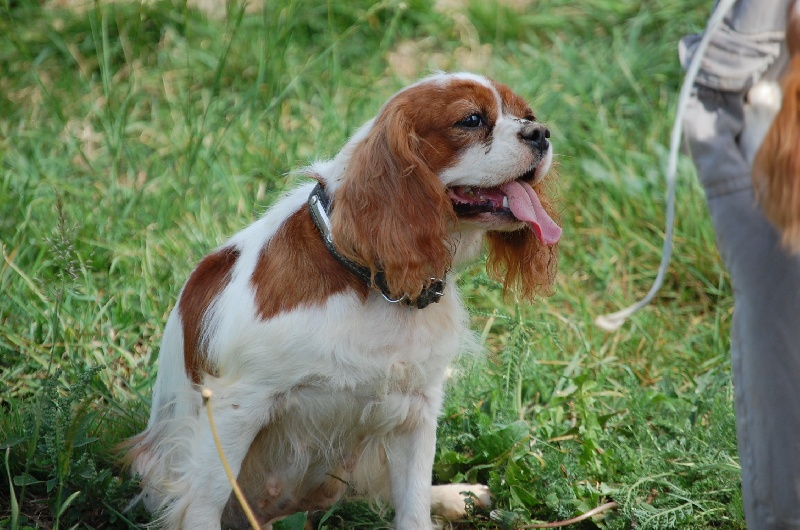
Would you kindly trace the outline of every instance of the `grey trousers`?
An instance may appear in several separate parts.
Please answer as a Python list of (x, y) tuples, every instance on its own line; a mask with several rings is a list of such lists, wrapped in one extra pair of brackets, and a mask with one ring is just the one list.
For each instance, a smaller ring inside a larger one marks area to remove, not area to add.
[[(782, 44), (788, 0), (739, 0), (709, 48), (684, 123), (687, 146), (705, 190), (720, 253), (732, 279), (735, 303), (731, 335), (731, 348), (738, 444), (742, 471), (744, 507), (749, 530), (800, 529), (800, 256), (787, 254), (780, 245), (778, 233), (765, 219), (754, 200), (749, 167), (742, 154), (738, 141), (743, 125), (743, 108), (746, 91), (759, 77), (776, 75), (786, 54)], [(680, 54), (684, 64), (691, 56), (698, 37), (690, 36), (681, 41)]]

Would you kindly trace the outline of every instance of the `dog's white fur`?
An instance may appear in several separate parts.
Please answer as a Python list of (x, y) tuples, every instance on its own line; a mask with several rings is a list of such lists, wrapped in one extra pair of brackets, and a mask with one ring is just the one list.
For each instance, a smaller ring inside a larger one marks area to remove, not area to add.
[(756, 154), (781, 106), (782, 93), (780, 85), (777, 81), (763, 79), (754, 84), (747, 93), (747, 97), (743, 109), (743, 127), (739, 142), (746, 161), (751, 167)]
[[(252, 276), (265, 249), (289, 217), (304, 209), (313, 184), (302, 185), (282, 198), (260, 219), (218, 249), (236, 249), (237, 255), (224, 287), (209, 305), (202, 319), (203, 366), (213, 367), (193, 383), (184, 356), (184, 324), (180, 305), (170, 314), (164, 334), (150, 420), (145, 431), (129, 443), (133, 470), (142, 480), (145, 507), (159, 515), (158, 523), (166, 528), (218, 529), (221, 519), (233, 527), (247, 524), (234, 501), (202, 407), (200, 388), (212, 390), (210, 404), (227, 459), (263, 525), (298, 510), (325, 509), (349, 490), (364, 497), (391, 499), (398, 529), (431, 528), (431, 503), (443, 516), (458, 517), (465, 513), (462, 491), (473, 491), (479, 505), (489, 504), (489, 490), (479, 485), (455, 485), (431, 490), (431, 470), (435, 449), (437, 416), (443, 400), (443, 385), (448, 363), (470, 337), (467, 314), (455, 286), (449, 284), (441, 300), (423, 309), (388, 303), (380, 293), (370, 289), (365, 297), (347, 289), (311, 304), (303, 304), (265, 319), (260, 316)], [(552, 147), (537, 154), (519, 138), (524, 116), (512, 115), (495, 82), (472, 74), (437, 74), (413, 86), (428, 90), (446, 90), (455, 83), (493, 95), (495, 107), (490, 142), (473, 143), (455, 155), (438, 176), (446, 186), (500, 186), (529, 171), (534, 186), (547, 174), (552, 160)], [(453, 266), (478, 257), (486, 230), (528, 230), (525, 224), (505, 216), (482, 214), (448, 222)], [(310, 170), (334, 198), (334, 208), (354, 153), (373, 131), (374, 119), (359, 130), (333, 160), (313, 164)], [(296, 282), (316, 282), (318, 278), (297, 277)], [(403, 197), (384, 197), (390, 203)], [(469, 99), (456, 91), (455, 98)]]

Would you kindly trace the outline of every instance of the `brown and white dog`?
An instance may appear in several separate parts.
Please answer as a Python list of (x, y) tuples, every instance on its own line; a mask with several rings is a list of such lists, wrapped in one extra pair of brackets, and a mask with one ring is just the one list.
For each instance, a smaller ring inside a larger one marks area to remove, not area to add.
[[(766, 216), (779, 230), (783, 246), (793, 253), (800, 252), (800, 1), (791, 2), (787, 16), (786, 44), (790, 62), (779, 86), (764, 81), (753, 87), (748, 94), (749, 104), (746, 108), (743, 144), (747, 146), (749, 129), (768, 128), (753, 162), (753, 183), (756, 196)], [(758, 108), (768, 110), (759, 113)], [(758, 144), (754, 140), (749, 144)]]
[[(215, 528), (247, 525), (217, 453), (201, 398), (203, 387), (214, 392), (210, 403), (225, 455), (262, 526), (297, 511), (326, 509), (345, 494), (392, 500), (397, 529), (431, 528), (432, 467), (446, 368), (468, 334), (468, 316), (449, 275), (453, 267), (480, 256), (484, 237), (489, 242), (488, 271), (526, 298), (550, 290), (554, 280), (560, 227), (542, 185), (554, 157), (547, 129), (537, 121), (527, 103), (504, 85), (475, 74), (435, 74), (394, 94), (374, 119), (363, 125), (332, 160), (312, 164), (305, 172), (316, 180), (285, 195), (261, 218), (203, 259), (189, 278), (165, 327), (149, 424), (128, 445), (133, 471), (141, 478), (145, 507), (159, 515), (158, 523), (167, 528)], [(471, 486), (433, 487), (433, 507), (454, 517), (465, 512), (461, 492)], [(472, 489), (484, 502), (489, 491), (478, 485)]]

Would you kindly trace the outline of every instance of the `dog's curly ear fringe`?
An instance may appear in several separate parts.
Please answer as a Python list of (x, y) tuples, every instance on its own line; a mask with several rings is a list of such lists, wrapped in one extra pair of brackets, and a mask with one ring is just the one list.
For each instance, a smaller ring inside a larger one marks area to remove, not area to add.
[[(486, 237), (489, 251), (486, 263), (486, 269), (490, 278), (503, 283), (504, 296), (513, 290), (520, 298), (531, 300), (537, 295), (553, 295), (558, 263), (558, 244), (548, 246), (538, 240), (531, 230), (524, 229), (513, 232), (489, 232)], [(549, 178), (535, 188), (543, 206), (553, 220), (558, 221), (559, 217), (553, 199), (546, 190)]]
[(794, 54), (782, 82), (783, 94), (782, 104), (754, 160), (752, 175), (755, 195), (768, 220), (780, 230), (782, 243), (790, 252), (800, 252), (800, 54)]
[(405, 294), (413, 300), (430, 284), (432, 278), (444, 278), (451, 265), (451, 252), (447, 244), (447, 221), (453, 214), (444, 186), (422, 158), (419, 139), (398, 105), (389, 105), (377, 119), (368, 136), (358, 145), (350, 162), (340, 191), (336, 196), (332, 224), (333, 237), (341, 254), (353, 261), (367, 266), (375, 275), (379, 269), (384, 272), (389, 292), (398, 298)]

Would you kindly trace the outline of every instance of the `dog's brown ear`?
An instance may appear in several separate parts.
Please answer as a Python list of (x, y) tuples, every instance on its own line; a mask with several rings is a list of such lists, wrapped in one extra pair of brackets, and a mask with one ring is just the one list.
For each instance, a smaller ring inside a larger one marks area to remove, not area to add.
[(788, 52), (792, 56), (797, 56), (800, 52), (800, 0), (795, 0), (789, 3), (787, 15), (786, 42)]
[[(755, 194), (766, 216), (780, 231), (783, 245), (792, 252), (800, 252), (800, 50), (795, 50), (790, 63), (789, 68), (783, 79), (783, 94), (782, 105), (761, 145), (753, 164), (752, 174)], [(800, 44), (800, 17), (795, 16), (788, 26), (787, 40), (793, 35), (795, 48)]]
[(414, 300), (433, 278), (444, 278), (452, 259), (447, 243), (447, 220), (453, 213), (444, 185), (421, 156), (420, 140), (401, 108), (388, 105), (376, 119), (367, 135), (355, 148), (340, 187), (335, 193), (332, 217), (333, 240), (340, 252), (349, 259), (370, 268), (373, 274), (380, 270), (384, 271), (389, 290), (396, 297), (407, 295)]
[[(523, 298), (532, 299), (536, 294), (552, 295), (557, 270), (558, 256), (558, 244), (547, 245), (538, 240), (532, 230), (526, 228), (512, 232), (488, 232), (487, 237), (489, 252), (486, 265), (488, 276), (503, 283), (505, 293), (513, 290)], [(558, 216), (551, 197), (546, 193), (544, 182), (534, 187), (542, 205), (553, 220), (558, 222)]]

